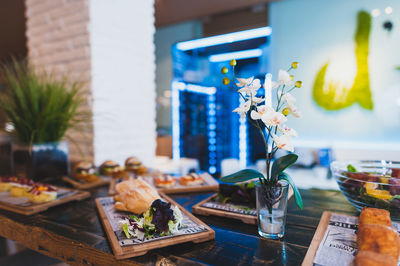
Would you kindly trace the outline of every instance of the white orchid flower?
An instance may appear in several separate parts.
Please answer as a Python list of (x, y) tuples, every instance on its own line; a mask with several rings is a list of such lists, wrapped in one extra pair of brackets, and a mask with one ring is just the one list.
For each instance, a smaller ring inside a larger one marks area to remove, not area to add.
[(289, 93), (286, 93), (282, 95), (282, 99), (290, 106), (294, 106), (294, 105), (296, 102), (296, 98), (294, 97)]
[(246, 85), (242, 88), (238, 90), (238, 92), (243, 93), (245, 93), (251, 97), (255, 96), (257, 94), (257, 90), (261, 87), (261, 83), (259, 79), (254, 79), (253, 81)]
[(247, 117), (246, 116), (247, 112), (250, 110), (251, 102), (249, 99), (248, 101), (241, 103), (239, 107), (233, 110), (233, 112), (235, 112), (239, 114), (240, 114), (241, 118)]
[(279, 70), (278, 76), (278, 80), (280, 85), (293, 86), (294, 83), (293, 82), (292, 78), (288, 72), (284, 70)]
[(274, 134), (273, 136), (273, 140), (278, 148), (281, 149), (286, 150), (290, 152), (293, 152), (294, 150), (294, 148), (291, 142), (291, 138), (287, 135), (278, 136)]
[(284, 126), (278, 126), (278, 130), (283, 133), (283, 134), (288, 136), (291, 137), (296, 137), (298, 136), (297, 131), (292, 128), (290, 128), (286, 125), (282, 125)]
[(246, 79), (244, 78), (238, 78), (236, 79), (240, 82), (235, 84), (239, 87), (243, 87), (249, 85), (253, 82), (254, 76)]
[(262, 114), (261, 119), (267, 127), (268, 126), (277, 126), (283, 124), (287, 122), (287, 119), (282, 113), (274, 111), (272, 108), (268, 107), (266, 111)]
[(288, 107), (290, 110), (293, 116), (297, 117), (295, 118), (300, 118), (302, 117), (302, 113), (298, 110), (296, 106), (292, 105), (294, 106), (288, 106)]
[(264, 98), (258, 97), (252, 97), (253, 106), (254, 105), (258, 104), (264, 101)]
[(256, 120), (261, 119), (263, 114), (267, 112), (274, 112), (274, 111), (271, 107), (264, 105), (262, 105), (257, 107), (257, 112), (256, 110), (252, 110), (250, 114), (251, 118), (254, 120)]

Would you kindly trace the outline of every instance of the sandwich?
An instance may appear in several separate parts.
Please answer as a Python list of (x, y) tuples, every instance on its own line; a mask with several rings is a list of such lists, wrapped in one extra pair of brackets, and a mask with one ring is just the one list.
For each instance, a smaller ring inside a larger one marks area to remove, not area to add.
[(128, 171), (130, 171), (138, 175), (145, 174), (147, 171), (147, 167), (143, 165), (143, 164), (137, 157), (133, 156), (128, 158), (127, 158), (125, 162), (125, 169)]
[(123, 170), (123, 169), (119, 164), (112, 160), (106, 160), (100, 167), (100, 173), (103, 175), (108, 176), (112, 176), (113, 178), (124, 179), (129, 178), (130, 176), (127, 172)]
[(200, 185), (204, 183), (204, 181), (198, 174), (194, 173), (190, 173), (181, 177), (180, 176), (179, 182), (181, 185), (188, 186)]
[(128, 211), (133, 213), (139, 215), (148, 210), (152, 203), (156, 200), (160, 198), (156, 190), (153, 188), (146, 182), (140, 178), (138, 179), (131, 179), (121, 182), (116, 185), (116, 189), (118, 193), (114, 198), (115, 202), (114, 207), (117, 210), (124, 211)]
[(164, 188), (169, 188), (175, 186), (176, 182), (176, 179), (170, 175), (165, 174), (161, 174), (161, 175), (154, 177), (154, 183), (157, 187)]
[(17, 182), (12, 182), (11, 185), (10, 191), (10, 195), (14, 197), (26, 197), (29, 190), (33, 187), (34, 183), (34, 181), (29, 179), (24, 178), (20, 178)]
[(90, 183), (91, 182), (95, 182), (100, 180), (99, 176), (97, 175), (95, 166), (91, 163), (86, 161), (83, 161), (76, 164), (75, 165), (73, 169), (73, 176), (78, 180)]
[(11, 187), (12, 187), (13, 183), (18, 183), (18, 178), (14, 176), (9, 176), (11, 177), (0, 177), (0, 192), (6, 192), (10, 191)]
[(55, 200), (57, 197), (57, 189), (49, 185), (41, 184), (35, 184), (32, 188), (28, 193), (28, 197), (30, 202), (36, 203), (40, 203), (49, 202)]

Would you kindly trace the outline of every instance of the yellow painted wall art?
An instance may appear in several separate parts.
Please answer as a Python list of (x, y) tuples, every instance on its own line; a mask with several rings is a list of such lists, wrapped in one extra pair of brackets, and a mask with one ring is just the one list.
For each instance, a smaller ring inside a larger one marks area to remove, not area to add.
[(313, 85), (313, 99), (318, 105), (326, 110), (331, 111), (340, 110), (349, 107), (354, 104), (357, 103), (363, 108), (367, 110), (373, 110), (373, 106), (372, 95), (370, 85), (368, 61), (369, 49), (369, 38), (371, 30), (371, 15), (365, 11), (359, 11), (357, 17), (357, 25), (354, 38), (355, 42), (355, 52), (357, 72), (356, 73), (355, 78), (351, 87), (340, 86), (338, 82), (326, 80), (326, 73), (330, 62), (325, 63), (318, 72)]

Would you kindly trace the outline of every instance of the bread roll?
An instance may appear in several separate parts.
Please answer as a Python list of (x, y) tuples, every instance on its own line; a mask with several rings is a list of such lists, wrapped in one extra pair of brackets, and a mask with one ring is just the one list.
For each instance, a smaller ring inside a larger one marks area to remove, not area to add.
[(354, 265), (357, 266), (397, 266), (397, 260), (393, 257), (389, 255), (376, 253), (377, 252), (367, 251), (359, 251), (354, 260)]
[(145, 212), (151, 205), (153, 201), (160, 198), (156, 190), (155, 190), (147, 183), (141, 179), (129, 179), (131, 180), (124, 181), (116, 185), (116, 189), (118, 193), (117, 199), (121, 199), (114, 204), (115, 209), (125, 211), (129, 211), (139, 215)]

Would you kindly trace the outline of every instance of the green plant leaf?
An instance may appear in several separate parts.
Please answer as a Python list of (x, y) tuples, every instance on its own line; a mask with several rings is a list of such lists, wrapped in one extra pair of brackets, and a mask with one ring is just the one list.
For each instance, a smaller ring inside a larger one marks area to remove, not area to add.
[(298, 158), (298, 155), (294, 154), (290, 154), (283, 156), (275, 160), (272, 166), (271, 174), (271, 178), (272, 180), (276, 180), (281, 173), (287, 168), (296, 162)]
[(300, 209), (301, 211), (303, 208), (303, 203), (301, 195), (294, 183), (290, 176), (287, 174), (283, 172), (279, 175), (278, 180), (284, 180), (288, 182), (293, 189), (294, 193), (295, 200), (297, 205)]
[(245, 169), (232, 174), (221, 178), (220, 180), (227, 183), (235, 183), (242, 182), (257, 178), (262, 178), (264, 177), (263, 174), (258, 171), (250, 169)]

